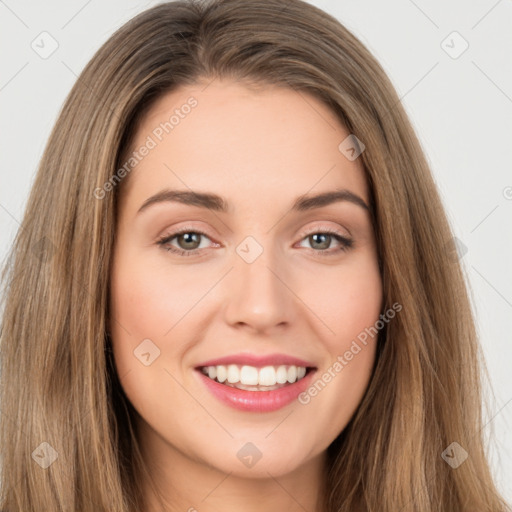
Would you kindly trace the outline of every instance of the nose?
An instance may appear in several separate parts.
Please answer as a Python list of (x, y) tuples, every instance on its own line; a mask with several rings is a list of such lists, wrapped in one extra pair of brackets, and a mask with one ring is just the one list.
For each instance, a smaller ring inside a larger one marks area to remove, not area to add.
[(230, 273), (230, 277), (225, 284), (226, 307), (224, 312), (226, 321), (229, 325), (239, 328), (243, 326), (255, 332), (270, 332), (276, 328), (281, 328), (293, 322), (296, 309), (291, 274), (285, 270), (285, 262), (278, 263), (276, 258), (271, 255), (269, 250), (265, 249), (257, 259), (249, 263), (236, 254), (234, 268)]

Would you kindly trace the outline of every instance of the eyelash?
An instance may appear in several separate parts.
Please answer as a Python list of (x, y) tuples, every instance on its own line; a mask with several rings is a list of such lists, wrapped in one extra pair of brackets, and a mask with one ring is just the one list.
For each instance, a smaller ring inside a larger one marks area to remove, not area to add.
[[(318, 250), (310, 249), (320, 257), (332, 256), (336, 254), (340, 251), (346, 251), (353, 247), (353, 240), (341, 235), (337, 232), (329, 229), (317, 230), (301, 234), (301, 241), (307, 237), (316, 234), (321, 234), (330, 235), (342, 245), (338, 248), (333, 250), (329, 249)], [(189, 233), (194, 233), (209, 238), (208, 234), (196, 229), (184, 228), (180, 230), (164, 236), (157, 241), (157, 244), (161, 246), (165, 250), (181, 256), (193, 256), (198, 254), (201, 249), (195, 249), (187, 251), (168, 245), (171, 240), (182, 234)]]

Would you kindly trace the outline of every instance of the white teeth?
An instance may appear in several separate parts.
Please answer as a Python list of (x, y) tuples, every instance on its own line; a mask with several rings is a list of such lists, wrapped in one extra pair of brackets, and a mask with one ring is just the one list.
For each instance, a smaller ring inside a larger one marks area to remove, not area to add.
[(226, 384), (239, 384), (241, 388), (248, 386), (257, 386), (272, 387), (282, 385), (287, 383), (291, 384), (305, 377), (306, 373), (306, 367), (292, 365), (288, 366), (283, 365), (275, 366), (267, 366), (260, 368), (247, 365), (240, 366), (233, 364), (227, 366), (222, 365), (203, 367), (201, 371), (211, 379)]
[(240, 371), (237, 365), (229, 365), (227, 369), (227, 381), (230, 383), (235, 383), (240, 381)]
[[(217, 380), (221, 383), (225, 382), (227, 378), (227, 371), (225, 366), (215, 366), (217, 375)], [(209, 368), (208, 371), (209, 373)]]
[(271, 386), (276, 384), (275, 369), (271, 366), (267, 366), (259, 369), (259, 385), (266, 386)]
[(245, 385), (258, 385), (259, 382), (258, 369), (254, 367), (248, 366), (242, 366), (240, 373), (240, 383), (243, 383)]
[(297, 367), (295, 366), (291, 366), (288, 368), (287, 375), (287, 381), (290, 383), (292, 383), (296, 381), (297, 379)]
[(277, 383), (282, 384), (286, 383), (288, 379), (287, 376), (287, 370), (285, 366), (279, 366), (276, 373), (276, 379)]

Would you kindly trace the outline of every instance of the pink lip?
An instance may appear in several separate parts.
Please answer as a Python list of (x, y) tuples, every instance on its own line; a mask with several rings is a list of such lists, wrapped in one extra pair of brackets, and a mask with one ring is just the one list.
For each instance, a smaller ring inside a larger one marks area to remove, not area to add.
[(210, 379), (199, 370), (196, 372), (209, 391), (218, 399), (224, 403), (232, 407), (243, 411), (252, 412), (269, 412), (279, 410), (294, 401), (300, 393), (304, 392), (309, 386), (316, 371), (311, 371), (302, 379), (294, 383), (272, 391), (250, 391), (234, 388)]
[(246, 353), (240, 353), (206, 361), (196, 366), (196, 368), (211, 366), (235, 364), (240, 365), (247, 365), (257, 367), (271, 366), (286, 365), (290, 365), (306, 367), (314, 367), (314, 364), (301, 359), (283, 354), (273, 354), (262, 356)]

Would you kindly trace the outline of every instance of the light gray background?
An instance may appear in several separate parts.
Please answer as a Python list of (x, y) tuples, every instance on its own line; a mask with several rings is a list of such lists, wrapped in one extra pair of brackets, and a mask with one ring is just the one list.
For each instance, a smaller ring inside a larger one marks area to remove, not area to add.
[[(496, 441), (490, 445), (490, 456), (498, 485), (508, 500), (512, 502), (512, 351), (510, 339), (512, 310), (512, 172), (512, 4), (510, 0), (453, 1), (397, 0), (382, 2), (375, 0), (317, 0), (310, 2), (333, 15), (354, 32), (378, 59), (392, 80), (415, 127), (430, 163), (456, 236), (460, 240), (462, 260), (472, 292), (474, 307), (495, 395), (487, 417), (486, 435), (494, 429)], [(15, 0), (0, 0), (0, 156), (0, 260), (4, 259), (18, 227), (39, 159), (63, 101), (86, 62), (115, 29), (139, 12), (157, 3), (131, 0), (50, 0), (43, 2)], [(43, 31), (47, 32), (59, 43), (56, 51), (45, 60), (30, 45), (39, 45), (40, 52), (51, 49), (52, 40)], [(465, 43), (455, 31), (469, 44), (468, 49), (455, 59)]]

